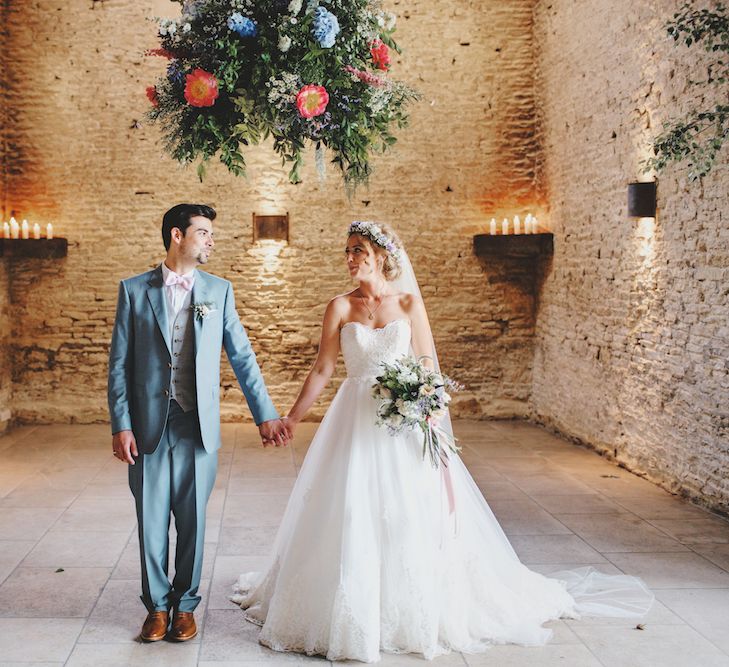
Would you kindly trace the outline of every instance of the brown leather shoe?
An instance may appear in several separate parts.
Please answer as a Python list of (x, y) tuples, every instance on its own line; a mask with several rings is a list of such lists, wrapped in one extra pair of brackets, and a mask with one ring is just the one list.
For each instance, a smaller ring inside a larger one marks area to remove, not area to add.
[(166, 611), (155, 611), (149, 613), (143, 625), (140, 637), (144, 642), (154, 642), (162, 640), (166, 635), (169, 622), (169, 613)]
[(193, 638), (198, 634), (193, 612), (183, 612), (177, 611), (174, 615), (171, 629), (168, 638), (174, 641), (182, 642), (187, 641)]

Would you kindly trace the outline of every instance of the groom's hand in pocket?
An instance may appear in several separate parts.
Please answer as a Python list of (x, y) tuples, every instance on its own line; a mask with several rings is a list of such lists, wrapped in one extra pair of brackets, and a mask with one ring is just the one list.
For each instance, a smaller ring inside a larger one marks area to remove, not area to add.
[(123, 430), (113, 435), (113, 453), (116, 458), (131, 465), (135, 465), (134, 457), (138, 457), (138, 451), (133, 431), (129, 430)]

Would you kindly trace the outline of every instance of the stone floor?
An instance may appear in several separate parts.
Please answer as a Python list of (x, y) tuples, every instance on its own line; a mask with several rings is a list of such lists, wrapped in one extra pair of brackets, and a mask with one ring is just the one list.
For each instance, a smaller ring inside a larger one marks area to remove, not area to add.
[[(295, 655), (277, 654), (257, 645), (257, 628), (243, 621), (241, 612), (225, 598), (238, 573), (258, 568), (272, 541), (289, 492), (314, 427), (304, 424), (293, 448), (261, 450), (251, 425), (225, 425), (218, 481), (210, 503), (203, 587), (204, 601), (197, 614), (202, 633), (189, 644), (140, 644), (135, 639), (145, 612), (139, 600), (137, 548), (133, 507), (126, 481), (126, 467), (112, 458), (106, 426), (21, 427), (0, 440), (0, 665), (30, 664), (79, 666), (154, 665), (223, 667), (327, 662)], [(478, 656), (454, 654), (433, 661), (436, 665), (504, 666), (729, 666), (729, 524), (586, 451), (533, 426), (514, 422), (461, 422), (456, 425), (466, 462), (524, 563), (543, 573), (592, 563), (604, 572), (624, 572), (642, 576), (658, 597), (641, 630), (632, 621), (597, 619), (553, 622), (555, 640), (541, 649), (502, 645)], [(383, 656), (382, 665), (424, 664), (417, 656)]]

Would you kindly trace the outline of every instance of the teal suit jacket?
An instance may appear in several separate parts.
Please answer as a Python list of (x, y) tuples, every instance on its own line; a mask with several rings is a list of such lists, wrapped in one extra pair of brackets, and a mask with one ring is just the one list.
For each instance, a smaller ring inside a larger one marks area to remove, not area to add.
[[(110, 352), (108, 383), (108, 397), (112, 433), (132, 429), (140, 453), (152, 453), (160, 441), (167, 421), (172, 362), (170, 338), (161, 266), (149, 272), (121, 281)], [(213, 452), (221, 446), (219, 393), (220, 383), (220, 353), (223, 346), (257, 424), (278, 418), (248, 338), (237, 314), (231, 282), (197, 270), (190, 303), (206, 303), (215, 311), (202, 318), (193, 315), (194, 322), (196, 394), (201, 436), (205, 450)]]

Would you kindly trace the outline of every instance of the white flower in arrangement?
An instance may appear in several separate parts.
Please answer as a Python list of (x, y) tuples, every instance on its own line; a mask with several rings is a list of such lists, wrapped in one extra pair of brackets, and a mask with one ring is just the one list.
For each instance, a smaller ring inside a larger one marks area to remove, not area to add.
[(188, 33), (191, 31), (192, 27), (190, 23), (188, 22), (187, 22), (183, 24), (182, 28), (182, 32), (184, 33)]
[(419, 392), (421, 396), (432, 396), (435, 392), (435, 387), (432, 387), (434, 386), (427, 384), (423, 384), (425, 385), (422, 385)]
[(392, 392), (389, 388), (385, 387), (380, 387), (379, 392), (380, 397), (381, 397), (388, 400), (392, 398)]
[(405, 404), (404, 413), (402, 410), (401, 412), (405, 418), (416, 421), (420, 420), (422, 417), (422, 410), (418, 407), (417, 403), (410, 402)]
[(397, 18), (395, 14), (391, 12), (385, 12), (385, 30), (389, 31), (393, 30), (395, 26)]
[(211, 315), (217, 311), (214, 307), (216, 303), (210, 302), (203, 302), (199, 303), (195, 303), (191, 304), (190, 309), (193, 310), (194, 314), (197, 319), (202, 320), (207, 319)]
[(302, 0), (291, 0), (288, 6), (288, 11), (295, 16), (300, 12), (303, 3)]
[(370, 95), (368, 102), (368, 106), (372, 113), (380, 113), (389, 103), (392, 95), (392, 91), (385, 87), (376, 87), (371, 88)]
[(406, 369), (401, 372), (398, 376), (398, 381), (408, 384), (415, 383), (418, 381), (418, 377), (413, 371)]
[(288, 51), (290, 47), (292, 42), (290, 37), (286, 35), (282, 35), (279, 40), (278, 45), (279, 50), (284, 53)]
[(443, 392), (442, 399), (443, 401), (446, 405), (450, 403), (452, 399), (450, 395), (446, 392)]
[(400, 427), (403, 423), (404, 419), (403, 419), (402, 415), (396, 413), (390, 417), (389, 422), (394, 428), (396, 428)]

